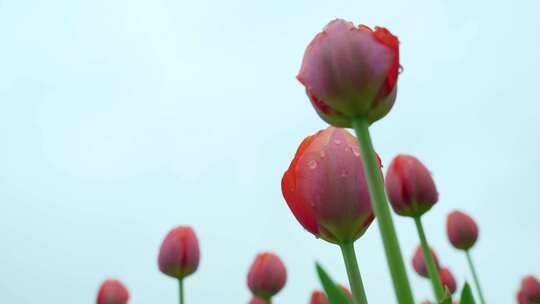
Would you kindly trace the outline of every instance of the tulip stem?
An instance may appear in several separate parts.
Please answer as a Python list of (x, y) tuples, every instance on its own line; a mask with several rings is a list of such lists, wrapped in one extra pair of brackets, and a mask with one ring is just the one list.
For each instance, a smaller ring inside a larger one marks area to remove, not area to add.
[(359, 269), (354, 248), (354, 244), (351, 242), (349, 243), (345, 243), (340, 245), (348, 276), (349, 282), (351, 289), (353, 297), (353, 304), (368, 304), (367, 300)]
[(373, 147), (369, 131), (369, 122), (367, 117), (359, 117), (353, 120), (352, 124), (358, 138), (358, 142), (364, 165), (364, 170), (367, 181), (373, 209), (376, 216), (384, 247), (386, 256), (392, 279), (395, 291), (399, 304), (414, 304), (414, 299), (412, 293), (396, 233), (385, 192), (383, 180), (380, 170), (379, 162)]
[(483, 294), (479, 281), (478, 275), (477, 273), (469, 250), (467, 250), (465, 251), (468, 263), (471, 270), (476, 287), (478, 294), (479, 295), (481, 304), (486, 304)]
[(440, 301), (444, 300), (445, 291), (442, 283), (440, 277), (437, 267), (435, 263), (429, 246), (427, 241), (422, 222), (421, 223), (421, 218), (421, 216), (414, 217), (415, 222), (419, 236), (421, 245), (423, 252), (424, 259), (436, 298)]
[(184, 304), (184, 289), (183, 278), (179, 278), (181, 279), (178, 279), (179, 283), (179, 302), (180, 304)]

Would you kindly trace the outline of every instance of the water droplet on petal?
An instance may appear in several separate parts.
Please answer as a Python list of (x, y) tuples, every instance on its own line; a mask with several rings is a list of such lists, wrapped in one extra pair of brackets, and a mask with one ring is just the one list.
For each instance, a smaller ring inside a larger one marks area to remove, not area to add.
[(341, 144), (341, 140), (337, 139), (334, 139), (334, 142), (336, 145), (340, 145)]
[(349, 173), (347, 169), (342, 169), (341, 172), (341, 176), (344, 177), (348, 176)]
[(353, 153), (356, 157), (359, 157), (360, 155), (359, 151), (356, 149), (352, 149)]
[(403, 73), (404, 69), (402, 65), (399, 65), (398, 73), (400, 74)]
[(320, 157), (323, 158), (326, 156), (325, 153), (324, 149), (323, 151), (322, 149), (319, 153)]
[(308, 162), (308, 166), (310, 169), (314, 169), (317, 168), (317, 162), (314, 160), (312, 160)]

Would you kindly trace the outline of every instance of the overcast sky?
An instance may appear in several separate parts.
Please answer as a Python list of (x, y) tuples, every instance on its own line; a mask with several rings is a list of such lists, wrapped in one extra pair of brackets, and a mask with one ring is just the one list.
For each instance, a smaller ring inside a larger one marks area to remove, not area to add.
[[(290, 213), (281, 195), (280, 180), (302, 138), (327, 126), (317, 117), (296, 77), (306, 45), (329, 20), (338, 17), (373, 26), (386, 26), (401, 39), (402, 72), (395, 108), (372, 128), (375, 145), (386, 166), (397, 153), (410, 153), (421, 159), (432, 171), (440, 193), (440, 201), (425, 217), (426, 232), (442, 263), (452, 269), (460, 285), (470, 277), (463, 255), (450, 247), (445, 235), (445, 217), (456, 208), (470, 213), (480, 224), (480, 239), (473, 252), (489, 303), (512, 303), (521, 277), (529, 272), (540, 276), (540, 202), (538, 196), (540, 161), (540, 108), (538, 96), (540, 61), (540, 1), (476, 1), (412, 0), (349, 1), (155, 0), (151, 1), (103, 0), (0, 0), (0, 303), (93, 303), (98, 286), (107, 277), (121, 278), (131, 290), (133, 304), (177, 302), (176, 282), (157, 271), (157, 251), (164, 235), (175, 225), (192, 225), (200, 238), (202, 256), (200, 268), (186, 283), (188, 303), (246, 303), (249, 297), (244, 276), (256, 253), (270, 249), (282, 257), (289, 271), (289, 282), (275, 300), (276, 304), (307, 303), (311, 290), (318, 287), (313, 262), (320, 261), (337, 281), (346, 282), (346, 273), (337, 247), (316, 239), (302, 229)], [(393, 292), (377, 228), (374, 224), (356, 244), (359, 262), (370, 303), (394, 303)], [(418, 241), (412, 220), (394, 217), (418, 303), (431, 295), (430, 284), (413, 273), (409, 262)]]

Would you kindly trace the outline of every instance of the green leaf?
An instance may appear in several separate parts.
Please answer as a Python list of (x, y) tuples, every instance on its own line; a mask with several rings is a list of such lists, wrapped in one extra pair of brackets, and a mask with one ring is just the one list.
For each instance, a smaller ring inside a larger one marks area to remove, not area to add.
[(460, 304), (475, 304), (475, 301), (470, 287), (468, 283), (466, 282), (462, 290), (460, 302)]
[(330, 304), (352, 304), (351, 302), (344, 293), (334, 282), (330, 277), (318, 263), (316, 263), (316, 270), (324, 290), (329, 300)]

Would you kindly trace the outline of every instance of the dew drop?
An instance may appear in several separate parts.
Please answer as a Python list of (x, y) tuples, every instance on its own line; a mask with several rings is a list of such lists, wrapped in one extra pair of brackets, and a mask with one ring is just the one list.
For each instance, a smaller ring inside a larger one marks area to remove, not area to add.
[(359, 157), (360, 155), (359, 151), (356, 149), (352, 149), (353, 153), (356, 157)]
[(341, 176), (344, 177), (348, 176), (349, 174), (348, 170), (346, 169), (342, 169), (341, 172)]
[(341, 144), (341, 140), (337, 139), (334, 139), (334, 142), (336, 145), (340, 145)]
[(314, 169), (317, 168), (317, 162), (314, 160), (312, 160), (308, 162), (308, 166), (310, 169)]
[(402, 65), (399, 65), (398, 71), (398, 75), (399, 74), (403, 73), (404, 69)]
[(325, 158), (326, 155), (324, 150), (321, 150), (319, 153), (319, 154), (321, 158)]

